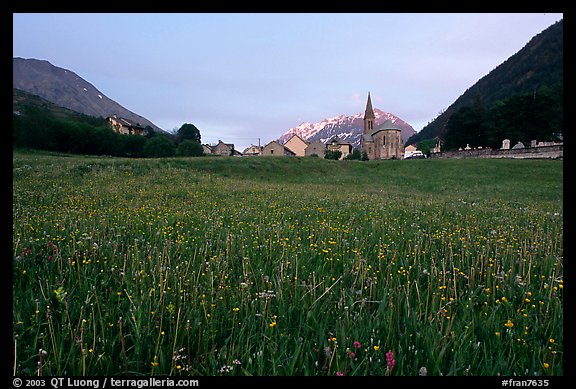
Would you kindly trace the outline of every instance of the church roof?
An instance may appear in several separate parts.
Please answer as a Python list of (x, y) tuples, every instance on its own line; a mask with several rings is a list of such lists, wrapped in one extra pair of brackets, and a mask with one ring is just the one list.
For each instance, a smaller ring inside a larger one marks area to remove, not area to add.
[(381, 131), (401, 131), (401, 129), (390, 121), (391, 120), (386, 120), (386, 121), (378, 126), (372, 131), (368, 135), (372, 136)]
[(386, 120), (386, 121), (378, 126), (377, 126), (375, 130), (379, 131), (384, 130), (402, 130), (397, 126), (390, 120)]

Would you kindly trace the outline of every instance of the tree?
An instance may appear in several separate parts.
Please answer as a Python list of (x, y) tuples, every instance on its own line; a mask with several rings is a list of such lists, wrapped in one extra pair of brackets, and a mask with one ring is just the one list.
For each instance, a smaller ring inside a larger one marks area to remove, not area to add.
[(348, 154), (345, 159), (350, 160), (361, 160), (361, 154), (359, 149), (355, 148), (352, 151), (352, 153)]
[(363, 151), (361, 155), (361, 160), (364, 161), (368, 161), (369, 159), (368, 155), (366, 151)]
[(144, 136), (151, 137), (152, 137), (155, 132), (155, 130), (149, 125), (147, 125), (144, 129)]
[(177, 132), (178, 141), (181, 142), (185, 140), (192, 140), (198, 142), (196, 143), (201, 143), (201, 137), (200, 132), (194, 124), (184, 123)]
[(120, 139), (122, 140), (123, 148), (124, 155), (130, 157), (144, 157), (144, 147), (147, 141), (146, 137), (139, 135), (122, 135)]
[(466, 106), (461, 108), (453, 114), (451, 116), (447, 124), (445, 146), (447, 150), (454, 150), (468, 145), (472, 147), (486, 146), (486, 135), (489, 131), (490, 124), (488, 120), (485, 111), (475, 106), (472, 107)]
[(146, 157), (165, 157), (174, 156), (176, 148), (174, 142), (167, 136), (161, 135), (157, 135), (152, 138), (148, 140), (144, 146), (143, 150)]
[(325, 153), (324, 158), (326, 159), (339, 160), (342, 155), (342, 152), (339, 150), (326, 150)]
[(184, 139), (178, 146), (176, 151), (176, 155), (179, 156), (191, 157), (202, 156), (204, 155), (204, 151), (202, 145), (198, 142), (194, 140), (188, 139)]
[(435, 147), (437, 143), (437, 139), (426, 139), (421, 141), (420, 141), (417, 146), (418, 151), (419, 150), (423, 152), (421, 153), (428, 155), (430, 154), (430, 150)]

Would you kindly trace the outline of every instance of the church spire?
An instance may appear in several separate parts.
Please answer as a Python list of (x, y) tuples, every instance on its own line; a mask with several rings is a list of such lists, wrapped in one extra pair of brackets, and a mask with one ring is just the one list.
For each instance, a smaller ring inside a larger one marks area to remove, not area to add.
[(368, 96), (367, 103), (365, 111), (365, 115), (364, 118), (366, 119), (368, 118), (375, 119), (375, 115), (372, 106), (371, 97), (369, 91)]
[(364, 134), (368, 134), (369, 133), (374, 129), (375, 115), (373, 110), (372, 105), (370, 94), (370, 92), (369, 91), (364, 117)]

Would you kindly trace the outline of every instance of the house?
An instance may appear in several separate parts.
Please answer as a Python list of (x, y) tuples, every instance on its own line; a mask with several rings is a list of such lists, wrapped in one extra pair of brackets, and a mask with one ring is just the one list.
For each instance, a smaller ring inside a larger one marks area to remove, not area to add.
[(404, 155), (404, 148), (401, 136), (401, 129), (388, 120), (379, 126), (375, 128), (375, 115), (372, 107), (371, 98), (369, 92), (364, 118), (364, 126), (363, 133), (361, 137), (361, 152), (366, 154), (370, 160), (391, 159), (402, 159)]
[(284, 146), (291, 150), (297, 156), (305, 156), (305, 151), (308, 145), (308, 143), (299, 136), (297, 135), (293, 135), (288, 141), (284, 143)]
[(109, 125), (116, 133), (128, 135), (144, 135), (144, 128), (138, 123), (134, 123), (127, 119), (114, 114), (106, 118)]
[(417, 147), (414, 145), (409, 145), (405, 147), (404, 154), (404, 158), (409, 158), (417, 151)]
[(242, 152), (243, 155), (246, 156), (258, 156), (260, 155), (262, 151), (262, 147), (261, 146), (251, 145)]
[(230, 156), (239, 154), (234, 150), (234, 144), (232, 144), (224, 143), (223, 141), (219, 140), (218, 144), (214, 146), (211, 147), (213, 156), (214, 155), (223, 156)]
[(340, 151), (341, 155), (339, 159), (343, 159), (347, 157), (352, 151), (352, 146), (350, 143), (342, 141), (336, 136), (335, 135), (326, 145), (326, 149), (330, 151)]
[(203, 149), (204, 153), (204, 154), (208, 155), (212, 154), (212, 146), (207, 144), (202, 144)]
[(308, 144), (308, 145), (305, 150), (305, 156), (310, 156), (315, 155), (321, 158), (324, 158), (326, 149), (326, 145), (322, 142), (320, 140), (316, 140)]
[(295, 153), (293, 151), (281, 144), (276, 141), (272, 141), (264, 146), (260, 155), (265, 156), (295, 156)]

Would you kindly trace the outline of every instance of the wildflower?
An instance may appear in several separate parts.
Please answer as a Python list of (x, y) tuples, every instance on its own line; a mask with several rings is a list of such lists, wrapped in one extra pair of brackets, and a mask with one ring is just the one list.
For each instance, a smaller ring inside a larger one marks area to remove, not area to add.
[(336, 372), (336, 376), (344, 376), (344, 374), (342, 372), (338, 371)]
[(427, 371), (426, 367), (421, 367), (419, 370), (419, 375), (421, 376), (425, 376), (427, 375)]
[(375, 351), (378, 351), (380, 347), (378, 345), (374, 345), (373, 348)]
[(550, 343), (554, 343), (555, 341), (555, 339), (551, 338), (549, 340)]
[(387, 367), (386, 374), (389, 375), (391, 374), (393, 369), (395, 365), (394, 355), (392, 351), (390, 349), (386, 354), (387, 363)]
[(509, 320), (503, 325), (506, 327), (510, 328), (514, 326), (514, 323), (510, 320)]
[(358, 349), (361, 348), (361, 343), (359, 341), (355, 341), (353, 344), (354, 348)]
[(546, 370), (547, 369), (549, 368), (549, 364), (548, 363), (544, 363), (543, 366)]
[(152, 366), (158, 366), (159, 364), (157, 358), (157, 356), (154, 356), (153, 361), (151, 363)]

